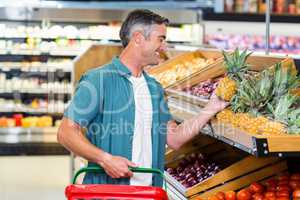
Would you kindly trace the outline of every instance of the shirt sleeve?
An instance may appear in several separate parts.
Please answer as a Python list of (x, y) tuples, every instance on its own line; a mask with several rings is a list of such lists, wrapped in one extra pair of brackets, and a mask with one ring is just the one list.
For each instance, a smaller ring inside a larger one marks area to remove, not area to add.
[(160, 112), (161, 116), (160, 114), (161, 123), (168, 123), (168, 121), (173, 120), (173, 118), (169, 110), (168, 104), (167, 104), (163, 89), (161, 89), (160, 104)]
[(70, 119), (82, 127), (86, 127), (90, 124), (100, 111), (103, 100), (102, 90), (103, 84), (100, 84), (101, 75), (100, 77), (97, 72), (93, 71), (89, 71), (89, 72), (83, 75), (80, 80), (78, 84), (74, 95), (69, 105), (65, 111), (64, 116)]

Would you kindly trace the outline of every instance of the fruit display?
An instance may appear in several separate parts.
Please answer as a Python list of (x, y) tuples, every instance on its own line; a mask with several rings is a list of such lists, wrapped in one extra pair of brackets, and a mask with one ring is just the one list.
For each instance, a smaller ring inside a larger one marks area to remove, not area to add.
[(225, 52), (223, 52), (225, 64), (225, 67), (227, 72), (225, 77), (219, 81), (218, 85), (215, 92), (217, 96), (221, 98), (226, 101), (230, 101), (231, 99), (235, 94), (237, 90), (239, 82), (241, 82), (244, 78), (244, 74), (245, 76), (248, 67), (246, 63), (247, 58), (249, 57), (251, 53), (247, 53), (247, 50), (244, 50), (241, 54), (237, 48), (232, 55), (229, 54)]
[(212, 59), (208, 59), (202, 58), (198, 57), (200, 58), (195, 58), (191, 60), (179, 63), (174, 65), (170, 68), (162, 72), (157, 74), (153, 74), (154, 78), (161, 83), (163, 87), (165, 87), (185, 78), (199, 70), (211, 64), (216, 60)]
[[(236, 75), (243, 77), (236, 83), (231, 83), (232, 87), (228, 88), (229, 82), (223, 86), (220, 81), (215, 93), (225, 100), (230, 100), (231, 106), (217, 114), (218, 121), (231, 124), (234, 127), (253, 134), (270, 135), (287, 134), (300, 134), (299, 117), (300, 115), (299, 98), (290, 92), (300, 87), (300, 77), (296, 75), (294, 70), (289, 67), (285, 68), (279, 63), (273, 67), (265, 70), (253, 76), (247, 76), (247, 70), (238, 75), (241, 72), (237, 69), (233, 70)], [(245, 54), (236, 54), (236, 57), (242, 64), (245, 60)], [(234, 58), (225, 58), (227, 66), (231, 61), (235, 63)]]
[(0, 126), (1, 128), (16, 127), (30, 128), (34, 127), (38, 127), (42, 128), (47, 127), (51, 127), (54, 125), (59, 125), (59, 122), (53, 121), (53, 117), (51, 116), (46, 115), (37, 117), (38, 116), (33, 116), (23, 117), (23, 115), (21, 114), (16, 114), (12, 117), (0, 117)]
[(194, 86), (182, 89), (186, 92), (189, 94), (199, 97), (207, 99), (209, 99), (211, 95), (216, 88), (220, 79), (208, 79), (208, 80), (201, 82), (198, 84)]
[[(236, 192), (234, 191), (228, 191), (224, 192), (220, 191), (214, 195), (207, 198), (209, 200), (288, 200), (292, 199), (295, 200), (300, 199), (300, 173), (296, 173), (292, 174), (283, 174), (278, 176), (274, 178), (269, 179), (261, 183), (257, 182), (252, 183), (251, 185)], [(200, 197), (196, 197), (195, 200), (205, 200)]]
[(188, 188), (200, 183), (205, 180), (214, 175), (220, 171), (220, 166), (213, 162), (208, 161), (208, 159), (204, 157), (205, 156), (201, 153), (194, 153), (181, 160), (178, 166), (173, 168), (167, 168), (166, 171), (179, 182), (186, 188)]

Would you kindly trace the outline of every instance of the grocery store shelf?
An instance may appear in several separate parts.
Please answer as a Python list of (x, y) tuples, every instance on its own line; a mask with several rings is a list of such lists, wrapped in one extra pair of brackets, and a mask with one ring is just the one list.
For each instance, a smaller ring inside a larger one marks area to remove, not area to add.
[(41, 55), (48, 56), (55, 56), (70, 57), (74, 57), (80, 54), (82, 52), (79, 50), (53, 50), (49, 51), (31, 50), (16, 50), (0, 49), (0, 55), (16, 55), (33, 56), (43, 56)]
[[(35, 135), (47, 134), (52, 135), (57, 133), (58, 128), (56, 127), (38, 128), (32, 128), (14, 127), (10, 127), (6, 128), (0, 128), (0, 134), (1, 136), (6, 135), (24, 135), (28, 134)], [(56, 139), (50, 138), (46, 138), (48, 139), (47, 142), (52, 142), (56, 141)], [(1, 142), (3, 142), (2, 139)]]
[(3, 156), (25, 155), (69, 155), (70, 153), (63, 147), (59, 144), (55, 142), (37, 142), (21, 143), (23, 142), (17, 143), (12, 143), (14, 144), (8, 143), (4, 143), (0, 142), (0, 155)]
[[(299, 156), (300, 154), (299, 146), (300, 136), (286, 136), (278, 138), (274, 137), (270, 138), (259, 137), (255, 137), (244, 132), (238, 131), (231, 127), (221, 127), (213, 123), (208, 123), (201, 131), (201, 133), (209, 136), (235, 147), (248, 153), (257, 156), (262, 157), (267, 156), (290, 157)], [(168, 98), (168, 103), (171, 113), (176, 121), (181, 122), (185, 120), (190, 119), (195, 116), (201, 111), (200, 107), (193, 105), (187, 102), (181, 101), (172, 98)], [(282, 146), (281, 144), (282, 149), (278, 150), (278, 143), (282, 142)], [(287, 144), (291, 144), (290, 146), (286, 146)]]
[(9, 90), (1, 88), (0, 89), (0, 96), (14, 96), (16, 94), (40, 94), (44, 95), (51, 94), (62, 94), (69, 95), (73, 93), (70, 91), (59, 90), (41, 89), (31, 89), (25, 90), (27, 89), (15, 90)]
[[(247, 13), (211, 13), (207, 12), (203, 14), (203, 18), (204, 20), (213, 21), (237, 21), (258, 22), (265, 22), (265, 14)], [(300, 15), (286, 15), (272, 14), (271, 17), (271, 22), (286, 23), (299, 23), (300, 21)]]
[(44, 114), (57, 115), (61, 115), (63, 114), (63, 110), (61, 111), (53, 110), (47, 109), (49, 108), (42, 109), (26, 108), (15, 108), (11, 109), (0, 109), (0, 113), (19, 113), (36, 114)]
[(64, 73), (65, 73), (69, 74), (73, 72), (71, 70), (61, 69), (51, 69), (52, 66), (44, 66), (40, 69), (33, 68), (31, 69), (24, 69), (20, 66), (12, 67), (2, 66), (0, 62), (0, 68), (1, 66), (0, 72), (7, 73), (22, 74), (26, 74), (26, 78), (28, 76), (47, 76), (51, 74), (58, 73), (60, 73), (59, 75), (61, 76), (65, 75), (61, 73)]

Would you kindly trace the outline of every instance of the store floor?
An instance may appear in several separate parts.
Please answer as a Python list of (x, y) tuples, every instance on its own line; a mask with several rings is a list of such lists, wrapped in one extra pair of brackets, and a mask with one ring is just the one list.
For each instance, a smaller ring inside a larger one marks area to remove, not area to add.
[(0, 157), (0, 200), (18, 200), (22, 199), (39, 200), (65, 200), (64, 193), (64, 188), (69, 184), (70, 176), (70, 160), (69, 156), (21, 156), (3, 157)]

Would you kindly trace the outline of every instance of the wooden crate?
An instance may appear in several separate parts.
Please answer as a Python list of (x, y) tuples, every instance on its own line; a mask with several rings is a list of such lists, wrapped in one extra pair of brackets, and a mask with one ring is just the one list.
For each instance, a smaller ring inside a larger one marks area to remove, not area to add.
[[(219, 62), (210, 67), (205, 69), (197, 73), (192, 76), (180, 81), (168, 88), (166, 88), (166, 92), (168, 96), (174, 97), (191, 103), (197, 105), (201, 107), (205, 106), (208, 101), (208, 99), (195, 96), (183, 91), (183, 89), (188, 88), (195, 85), (208, 79), (213, 79), (222, 75), (226, 72), (223, 62)], [(249, 56), (247, 62), (250, 66), (250, 69), (254, 71), (260, 71), (273, 66), (277, 63), (282, 63), (282, 67), (287, 67), (292, 66), (296, 73), (296, 67), (293, 59), (284, 57), (259, 56)]]
[[(234, 167), (230, 170), (235, 170), (235, 174), (241, 171), (244, 171), (242, 167), (247, 170), (252, 170), (248, 174), (243, 173), (241, 176), (236, 178), (237, 179), (230, 180), (211, 189), (206, 191), (190, 197), (190, 199), (196, 199), (198, 196), (202, 199), (206, 199), (211, 196), (215, 195), (218, 192), (223, 191), (238, 190), (247, 186), (256, 181), (260, 181), (286, 171), (288, 168), (286, 160), (277, 160), (273, 158), (257, 158), (253, 160), (249, 157), (247, 162), (239, 162), (233, 165)], [(231, 173), (229, 171), (225, 172), (224, 170), (224, 176)], [(254, 168), (250, 169), (249, 166), (257, 166)]]
[(281, 152), (279, 153), (287, 152), (300, 152), (300, 135), (291, 135), (287, 134), (281, 135), (263, 136), (261, 135), (253, 134), (246, 132), (234, 127), (230, 124), (225, 124), (220, 122), (216, 120), (212, 120), (211, 124), (214, 131), (214, 134), (217, 135), (222, 136), (243, 145), (248, 148), (251, 149), (257, 148), (257, 144), (259, 143), (259, 140), (264, 140), (266, 144), (266, 148), (268, 152), (269, 153)]
[[(166, 167), (176, 167), (183, 158), (194, 152), (200, 152), (206, 154), (210, 161), (215, 161), (225, 167), (222, 170), (213, 176), (198, 184), (186, 189), (166, 172), (165, 172), (169, 184), (176, 188), (188, 199), (192, 199), (196, 196), (206, 197), (210, 196), (218, 191), (235, 190), (243, 187), (255, 181), (261, 180), (287, 169), (286, 161), (282, 161), (278, 158), (259, 158), (252, 156), (250, 156), (246, 153), (238, 150), (232, 147), (219, 142), (208, 141), (206, 145), (203, 142), (204, 138), (198, 138), (191, 142), (183, 146), (176, 154), (176, 156), (170, 156), (170, 154), (175, 155), (175, 152), (171, 153), (167, 153), (167, 161)], [(202, 145), (197, 146), (196, 143), (202, 140)]]
[(154, 67), (148, 70), (148, 72), (151, 76), (156, 77), (160, 76), (163, 72), (167, 75), (166, 76), (170, 75), (169, 70), (175, 69), (176, 66), (181, 65), (184, 67), (185, 63), (197, 58), (209, 59), (213, 59), (215, 61), (211, 64), (207, 65), (200, 67), (194, 72), (190, 72), (187, 76), (177, 77), (176, 76), (176, 81), (170, 83), (164, 84), (163, 85), (164, 88), (167, 88), (171, 86), (176, 83), (176, 82), (181, 80), (206, 68), (214, 65), (217, 63), (221, 63), (223, 59), (222, 54), (220, 51), (214, 50), (196, 50), (198, 51), (189, 52), (180, 54), (160, 65), (156, 67)]

